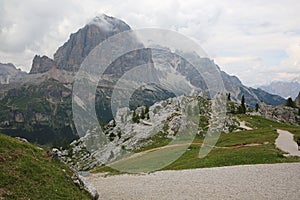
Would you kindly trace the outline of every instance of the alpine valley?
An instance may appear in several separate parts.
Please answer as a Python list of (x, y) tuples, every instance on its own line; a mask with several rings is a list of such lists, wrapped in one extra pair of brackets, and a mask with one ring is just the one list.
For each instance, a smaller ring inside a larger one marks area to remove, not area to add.
[[(72, 110), (72, 93), (74, 78), (86, 56), (101, 42), (114, 35), (131, 29), (129, 25), (119, 19), (105, 15), (101, 15), (96, 17), (89, 23), (70, 35), (69, 39), (54, 53), (53, 58), (38, 55), (34, 56), (30, 72), (26, 73), (16, 69), (13, 64), (0, 64), (0, 132), (12, 136), (18, 136), (39, 144), (52, 144), (61, 145), (79, 138), (73, 121)], [(115, 81), (128, 71), (139, 65), (146, 64), (153, 78), (168, 80), (170, 85), (175, 85), (179, 79), (187, 87), (205, 92), (206, 86), (202, 76), (194, 74), (193, 67), (182, 58), (171, 54), (161, 54), (146, 48), (142, 48), (126, 54), (111, 63), (100, 80), (96, 91), (95, 106), (98, 119), (102, 127), (106, 127), (108, 136), (117, 144), (114, 138), (118, 136), (118, 129), (128, 126), (123, 122), (116, 126), (112, 124), (113, 115), (111, 111), (111, 99)], [(248, 108), (253, 109), (257, 103), (264, 103), (264, 108), (285, 104), (286, 100), (279, 96), (270, 94), (261, 89), (256, 89), (245, 86), (236, 76), (231, 76), (224, 72), (210, 58), (201, 58), (202, 63), (208, 67), (214, 66), (219, 70), (227, 93), (231, 95), (231, 100), (236, 108), (244, 96)], [(130, 110), (123, 110), (123, 115), (131, 118), (132, 110), (137, 109), (137, 113), (142, 113), (141, 109), (160, 103), (160, 107), (165, 108), (167, 103), (181, 103), (190, 101), (188, 97), (175, 97), (174, 92), (155, 84), (147, 85), (136, 90), (130, 101)], [(174, 105), (166, 112), (173, 116), (169, 118), (171, 128), (165, 130), (170, 137), (176, 128), (178, 123), (184, 124), (179, 116), (183, 116), (181, 108)], [(224, 127), (224, 132), (228, 132), (230, 127), (236, 127), (234, 121), (228, 119), (228, 128)], [(155, 63), (163, 63), (169, 66), (168, 71)], [(155, 107), (150, 107), (150, 118), (154, 117)], [(163, 125), (163, 119), (158, 118), (156, 124)], [(185, 94), (185, 90), (181, 88), (181, 95), (189, 96), (193, 94)], [(126, 141), (132, 142), (130, 148), (134, 148), (136, 140)], [(127, 138), (131, 136), (129, 132), (125, 130)], [(179, 113), (172, 115), (171, 111)]]

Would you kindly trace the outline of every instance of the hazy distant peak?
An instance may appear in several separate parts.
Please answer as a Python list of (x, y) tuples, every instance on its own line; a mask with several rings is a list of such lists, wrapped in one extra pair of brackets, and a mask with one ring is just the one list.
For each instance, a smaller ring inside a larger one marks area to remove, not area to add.
[(291, 81), (294, 82), (298, 82), (300, 85), (300, 76), (299, 76), (295, 78)]

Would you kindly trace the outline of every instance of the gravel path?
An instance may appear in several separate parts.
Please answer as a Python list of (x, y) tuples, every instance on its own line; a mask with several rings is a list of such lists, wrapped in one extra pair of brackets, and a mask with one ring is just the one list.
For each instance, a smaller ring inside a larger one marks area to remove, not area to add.
[(290, 133), (290, 132), (283, 130), (277, 129), (277, 132), (279, 135), (275, 142), (275, 145), (280, 149), (283, 151), (288, 153), (288, 155), (295, 156), (299, 156), (300, 158), (300, 151), (298, 150), (298, 146), (296, 142), (293, 139), (293, 134)]
[(205, 199), (286, 199), (293, 200), (300, 199), (300, 163), (287, 163), (283, 164), (248, 165), (227, 167), (196, 169), (179, 171), (162, 171), (144, 175), (126, 175), (110, 176), (105, 178), (100, 174), (91, 174), (85, 178), (95, 185), (99, 193), (101, 199), (138, 199)]

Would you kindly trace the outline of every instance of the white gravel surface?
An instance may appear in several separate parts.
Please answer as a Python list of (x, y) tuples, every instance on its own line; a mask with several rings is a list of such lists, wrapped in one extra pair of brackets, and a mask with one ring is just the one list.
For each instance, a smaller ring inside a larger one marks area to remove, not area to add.
[(100, 199), (134, 199), (138, 200), (145, 199), (207, 199), (279, 199), (300, 200), (300, 163), (287, 163), (283, 164), (250, 165), (226, 167), (197, 169), (178, 171), (162, 171), (144, 175), (121, 175), (105, 177), (100, 174), (91, 174), (86, 178), (95, 186), (99, 193)]
[(280, 149), (283, 151), (289, 153), (286, 155), (295, 156), (299, 156), (300, 158), (300, 151), (298, 150), (298, 146), (294, 139), (293, 140), (294, 135), (287, 131), (283, 130), (277, 129), (277, 132), (279, 135), (275, 142), (275, 145)]

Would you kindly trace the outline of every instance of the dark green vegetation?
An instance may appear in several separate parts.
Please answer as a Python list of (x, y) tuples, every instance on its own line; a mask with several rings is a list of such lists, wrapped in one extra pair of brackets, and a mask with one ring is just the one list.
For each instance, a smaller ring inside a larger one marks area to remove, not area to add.
[(48, 157), (46, 152), (29, 143), (25, 143), (13, 138), (0, 134), (0, 199), (90, 199), (88, 195), (85, 191), (79, 189), (73, 182), (71, 178), (73, 172), (63, 164)]
[[(211, 167), (228, 166), (234, 165), (257, 164), (293, 162), (300, 162), (300, 157), (287, 157), (283, 156), (284, 152), (275, 147), (275, 141), (278, 136), (276, 129), (280, 129), (287, 130), (294, 134), (296, 139), (300, 134), (300, 127), (277, 122), (257, 116), (237, 115), (237, 116), (241, 121), (245, 121), (247, 126), (254, 128), (254, 130), (235, 132), (221, 135), (216, 145), (213, 149), (205, 158), (201, 159), (198, 157), (200, 148), (204, 139), (199, 136), (197, 136), (186, 152), (174, 162), (162, 169), (163, 170), (173, 170), (197, 168)], [(120, 172), (105, 165), (94, 170), (94, 172), (107, 172), (111, 174), (119, 174)], [(169, 151), (176, 150), (177, 146), (171, 146), (165, 149)], [(130, 163), (135, 161), (131, 159), (124, 161), (124, 166), (126, 166), (126, 162)], [(158, 146), (149, 146), (149, 148), (145, 147), (147, 151), (152, 148), (158, 148)], [(153, 160), (148, 161), (150, 165)], [(165, 145), (162, 141), (160, 144)]]
[(292, 99), (290, 96), (287, 100), (285, 105), (289, 107), (296, 108), (296, 104)]
[(241, 104), (239, 108), (239, 113), (241, 114), (245, 114), (246, 112), (245, 98), (243, 94), (241, 101)]
[(4, 98), (0, 100), (0, 132), (12, 136), (17, 136), (22, 137), (33, 143), (46, 144), (50, 144), (56, 141), (58, 143), (64, 139), (65, 139), (69, 142), (77, 138), (73, 132), (72, 117), (71, 90), (62, 83), (53, 79), (49, 79), (39, 83), (24, 85), (8, 90)]

